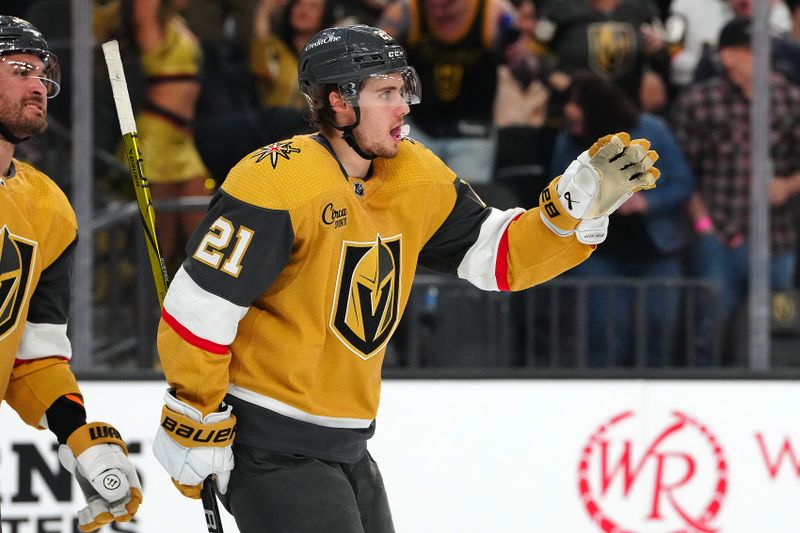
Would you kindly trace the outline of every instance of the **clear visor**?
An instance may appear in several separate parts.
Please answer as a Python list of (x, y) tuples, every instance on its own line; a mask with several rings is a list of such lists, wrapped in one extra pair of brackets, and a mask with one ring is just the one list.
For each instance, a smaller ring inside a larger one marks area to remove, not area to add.
[(421, 85), (418, 75), (413, 67), (404, 67), (398, 70), (386, 73), (371, 75), (363, 80), (358, 95), (358, 105), (362, 107), (397, 106), (411, 105), (420, 103), (422, 94)]
[(31, 54), (40, 57), (41, 61), (33, 62), (26, 60), (24, 56), (22, 51), (20, 55), (0, 56), (0, 78), (6, 79), (19, 78), (28, 78), (39, 79), (46, 89), (47, 98), (53, 98), (60, 92), (60, 67), (56, 56), (46, 52), (43, 53)]

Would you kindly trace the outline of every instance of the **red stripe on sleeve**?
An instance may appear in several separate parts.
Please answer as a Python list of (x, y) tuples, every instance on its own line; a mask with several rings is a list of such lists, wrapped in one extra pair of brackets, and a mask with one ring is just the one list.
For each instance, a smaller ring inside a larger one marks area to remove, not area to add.
[(510, 291), (508, 280), (508, 260), (507, 258), (509, 246), (508, 239), (508, 228), (523, 214), (520, 214), (511, 221), (506, 228), (501, 238), (498, 248), (495, 269), (495, 275), (498, 288), (502, 291)]
[(184, 326), (176, 319), (167, 312), (166, 309), (162, 309), (162, 317), (179, 336), (188, 343), (196, 347), (211, 353), (222, 355), (227, 353), (228, 346), (212, 342), (195, 335)]
[(25, 364), (44, 359), (51, 359), (51, 358), (60, 360), (65, 362), (69, 362), (69, 358), (62, 356), (47, 356), (33, 359), (23, 359), (15, 358), (14, 367)]

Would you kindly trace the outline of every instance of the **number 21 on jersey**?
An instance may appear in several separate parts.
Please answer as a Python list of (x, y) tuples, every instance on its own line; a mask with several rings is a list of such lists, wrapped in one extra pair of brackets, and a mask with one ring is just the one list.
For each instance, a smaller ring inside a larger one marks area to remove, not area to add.
[[(254, 235), (254, 231), (244, 226), (239, 226), (237, 232), (233, 223), (224, 217), (219, 217), (211, 225), (210, 229), (201, 240), (193, 256), (197, 260), (234, 277), (238, 277), (242, 268), (241, 263), (245, 253), (251, 242)], [(223, 251), (227, 249), (235, 233), (236, 241), (230, 254), (226, 256)]]

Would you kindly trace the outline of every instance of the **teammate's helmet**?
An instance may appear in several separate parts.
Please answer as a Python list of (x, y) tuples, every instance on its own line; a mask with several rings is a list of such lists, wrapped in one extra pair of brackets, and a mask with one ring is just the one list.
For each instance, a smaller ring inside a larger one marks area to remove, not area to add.
[(324, 29), (311, 38), (305, 46), (299, 58), (298, 80), (301, 91), (309, 98), (316, 96), (314, 89), (328, 85), (336, 85), (344, 97), (352, 99), (356, 98), (361, 82), (370, 77), (395, 72), (399, 73), (403, 76), (405, 84), (404, 96), (409, 104), (419, 102), (421, 93), (419, 81), (413, 68), (408, 66), (405, 52), (401, 45), (383, 30), (365, 25), (355, 25)]
[[(58, 58), (49, 50), (48, 45), (42, 34), (31, 23), (19, 18), (0, 14), (0, 61), (4, 56), (16, 53), (27, 53), (39, 57), (44, 64), (43, 70), (39, 71), (30, 64), (26, 67), (35, 70), (28, 75), (40, 78), (47, 88), (48, 98), (56, 96), (60, 89), (60, 69)], [(17, 64), (14, 68), (26, 68), (24, 64)]]

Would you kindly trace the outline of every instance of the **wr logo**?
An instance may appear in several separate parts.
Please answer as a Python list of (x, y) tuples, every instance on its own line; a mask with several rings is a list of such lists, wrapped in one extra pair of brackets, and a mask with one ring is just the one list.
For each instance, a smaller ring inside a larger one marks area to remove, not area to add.
[(707, 427), (684, 413), (674, 411), (655, 434), (647, 436), (647, 428), (643, 423), (635, 424), (633, 411), (627, 411), (613, 417), (598, 428), (587, 440), (580, 459), (578, 471), (578, 491), (584, 507), (592, 521), (604, 532), (623, 531), (631, 532), (652, 531), (654, 526), (660, 531), (715, 531), (714, 521), (720, 511), (728, 489), (727, 462), (720, 443)]

